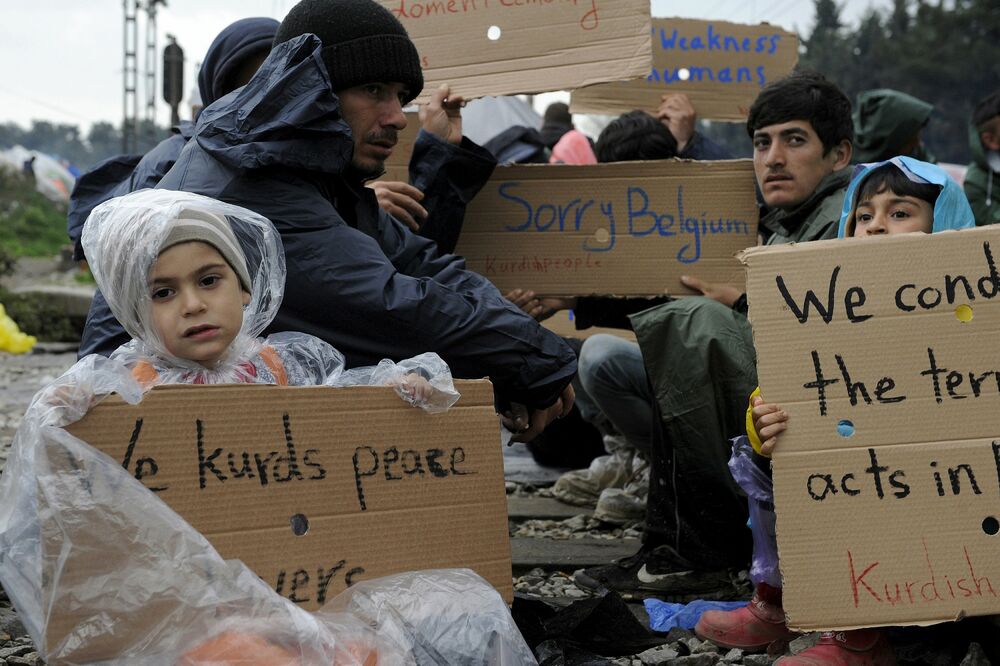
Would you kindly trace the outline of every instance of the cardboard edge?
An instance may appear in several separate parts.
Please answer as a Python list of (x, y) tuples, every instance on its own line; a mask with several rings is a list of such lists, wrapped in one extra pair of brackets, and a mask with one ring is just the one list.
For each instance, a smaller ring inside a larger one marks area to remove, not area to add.
[(906, 621), (905, 625), (898, 622), (869, 622), (861, 624), (842, 624), (831, 625), (807, 623), (803, 624), (797, 623), (786, 614), (785, 619), (786, 626), (791, 630), (803, 633), (822, 631), (850, 631), (860, 629), (904, 626), (909, 627), (927, 627), (949, 622), (956, 622), (971, 616), (960, 610), (954, 617), (950, 615), (930, 620), (914, 621)]

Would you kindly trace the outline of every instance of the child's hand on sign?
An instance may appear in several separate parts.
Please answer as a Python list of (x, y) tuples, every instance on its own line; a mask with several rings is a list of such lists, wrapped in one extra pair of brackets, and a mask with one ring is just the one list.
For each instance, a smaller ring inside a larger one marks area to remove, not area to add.
[(411, 373), (404, 376), (398, 384), (399, 389), (407, 398), (413, 404), (420, 405), (428, 402), (433, 394), (435, 389), (428, 380), (416, 373)]
[(770, 457), (773, 451), (780, 433), (786, 430), (789, 417), (788, 413), (782, 410), (778, 405), (766, 403), (761, 396), (754, 396), (751, 400), (753, 426), (761, 443), (760, 451), (762, 455)]

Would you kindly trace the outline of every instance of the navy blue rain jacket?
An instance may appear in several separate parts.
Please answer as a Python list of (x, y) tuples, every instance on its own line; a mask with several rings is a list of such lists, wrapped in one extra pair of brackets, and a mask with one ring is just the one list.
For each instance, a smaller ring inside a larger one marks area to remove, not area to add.
[[(556, 335), (548, 331), (509, 302), (484, 277), (466, 270), (462, 258), (440, 252), (434, 241), (416, 235), (379, 208), (373, 192), (347, 173), (354, 143), (321, 60), (319, 40), (310, 34), (277, 46), (252, 81), (203, 111), (195, 135), (158, 187), (195, 192), (252, 209), (271, 220), (282, 235), (288, 272), (282, 306), (269, 331), (299, 331), (315, 335), (341, 350), (351, 366), (374, 363), (383, 358), (401, 359), (426, 351), (437, 351), (449, 364), (455, 377), (490, 377), (495, 383), (499, 405), (515, 400), (536, 408), (553, 404), (577, 370), (574, 352)], [(420, 165), (424, 173), (463, 173), (486, 159), (467, 142), (458, 148), (422, 131), (415, 144), (413, 162)], [(469, 192), (455, 185), (439, 194), (457, 200)]]
[(213, 40), (202, 62), (198, 76), (198, 86), (203, 108), (207, 107), (236, 87), (232, 80), (241, 65), (252, 57), (269, 52), (279, 25), (277, 20), (267, 17), (252, 17), (236, 21), (228, 26)]
[(144, 155), (120, 155), (106, 159), (80, 176), (72, 192), (67, 217), (67, 232), (74, 246), (74, 259), (80, 260), (85, 258), (80, 241), (84, 224), (91, 211), (98, 205), (110, 199), (141, 189), (154, 187), (174, 163), (184, 146), (194, 133), (194, 124), (184, 121), (172, 129), (172, 134)]

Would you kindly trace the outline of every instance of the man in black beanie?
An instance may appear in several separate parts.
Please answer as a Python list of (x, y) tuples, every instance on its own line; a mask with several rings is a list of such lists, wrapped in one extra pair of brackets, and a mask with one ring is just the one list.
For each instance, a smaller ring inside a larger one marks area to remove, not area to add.
[(454, 246), (466, 205), (491, 175), (496, 162), (482, 149), (461, 136), (460, 98), (450, 98), (446, 84), (434, 92), (422, 113), (422, 129), (415, 143), (410, 175), (412, 184), (426, 193), (424, 203), (432, 213), (424, 225), (443, 229), (420, 237), (379, 208), (374, 194), (363, 183), (380, 173), (407, 121), (401, 107), (418, 96), (424, 84), (418, 54), (400, 22), (374, 0), (305, 0), (294, 7), (278, 29), (272, 53), (247, 85), (203, 111), (193, 140), (158, 187), (199, 193), (254, 210), (272, 221), (281, 234), (286, 256), (287, 276), (284, 300), (268, 332), (291, 330), (312, 334), (343, 350), (350, 366), (408, 357), (429, 350), (441, 354), (457, 377), (488, 377), (494, 382), (497, 405), (520, 440), (531, 439), (555, 418), (569, 411), (574, 397), (569, 382), (576, 371), (575, 355), (565, 343), (510, 303), (483, 276), (465, 270), (463, 260), (440, 249)]

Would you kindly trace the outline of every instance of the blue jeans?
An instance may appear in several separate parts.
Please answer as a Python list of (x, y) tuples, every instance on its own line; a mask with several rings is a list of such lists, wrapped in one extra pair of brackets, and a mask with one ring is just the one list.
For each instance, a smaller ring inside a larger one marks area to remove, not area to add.
[(623, 435), (628, 443), (646, 454), (650, 452), (654, 399), (638, 345), (613, 335), (597, 334), (586, 339), (580, 352), (578, 366), (578, 377), (585, 393), (584, 400), (577, 400), (583, 419), (595, 424), (605, 417), (617, 431)]

